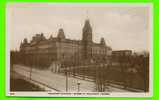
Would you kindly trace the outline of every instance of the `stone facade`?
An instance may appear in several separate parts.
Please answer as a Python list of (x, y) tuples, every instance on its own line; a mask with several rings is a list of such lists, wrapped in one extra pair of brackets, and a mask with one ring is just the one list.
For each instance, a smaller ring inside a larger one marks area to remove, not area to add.
[(91, 61), (89, 60), (95, 61), (97, 62), (102, 60), (106, 60), (107, 56), (111, 55), (111, 53), (112, 49), (108, 46), (106, 44), (104, 38), (101, 38), (101, 42), (99, 43), (97, 43), (93, 42), (92, 28), (88, 19), (85, 22), (83, 29), (82, 38), (82, 40), (72, 40), (65, 37), (64, 30), (61, 28), (59, 29), (57, 37), (52, 37), (51, 35), (49, 39), (46, 39), (44, 35), (42, 34), (37, 34), (34, 36), (33, 36), (31, 41), (29, 42), (28, 43), (27, 39), (24, 39), (20, 46), (20, 52), (23, 52), (27, 57), (27, 55), (31, 57), (36, 57), (36, 59), (40, 59), (38, 61), (45, 59), (46, 61), (46, 59), (50, 62), (59, 61), (57, 62), (68, 61), (74, 61), (72, 62), (81, 61)]

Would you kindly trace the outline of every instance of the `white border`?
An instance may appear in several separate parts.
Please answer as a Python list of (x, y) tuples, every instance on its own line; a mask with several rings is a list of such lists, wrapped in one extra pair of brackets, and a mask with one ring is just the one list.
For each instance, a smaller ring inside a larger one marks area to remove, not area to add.
[[(153, 32), (153, 4), (151, 3), (116, 3), (29, 3), (25, 2), (27, 3), (8, 3), (6, 6), (6, 92), (6, 96), (19, 96), (36, 97), (152, 97), (153, 95), (153, 80), (154, 82), (153, 73)], [(48, 6), (68, 6), (74, 7), (78, 6), (83, 7), (92, 7), (90, 6), (97, 7), (132, 7), (149, 7), (149, 14), (150, 18), (149, 21), (150, 25), (149, 23), (150, 30), (149, 34), (150, 40), (150, 54), (149, 76), (149, 92), (147, 93), (127, 93), (129, 92), (125, 93), (108, 92), (104, 92), (110, 94), (108, 95), (51, 95), (47, 93), (49, 92), (10, 92), (10, 34), (12, 33), (8, 33), (8, 30), (7, 30), (9, 26), (7, 26), (8, 25), (10, 21), (8, 17), (8, 11), (7, 7), (10, 5), (16, 5), (14, 4), (18, 5), (25, 4), (34, 4), (35, 7), (35, 4), (42, 6), (44, 5), (45, 7), (46, 5)], [(14, 95), (10, 95), (10, 93), (14, 93)]]

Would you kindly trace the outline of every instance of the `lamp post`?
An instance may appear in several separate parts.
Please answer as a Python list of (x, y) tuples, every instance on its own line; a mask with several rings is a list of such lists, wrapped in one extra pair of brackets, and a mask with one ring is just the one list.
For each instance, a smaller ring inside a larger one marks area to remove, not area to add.
[(77, 83), (78, 87), (78, 92), (80, 92), (80, 84), (82, 83), (79, 82)]
[(31, 81), (32, 73), (32, 65), (30, 68), (30, 79)]

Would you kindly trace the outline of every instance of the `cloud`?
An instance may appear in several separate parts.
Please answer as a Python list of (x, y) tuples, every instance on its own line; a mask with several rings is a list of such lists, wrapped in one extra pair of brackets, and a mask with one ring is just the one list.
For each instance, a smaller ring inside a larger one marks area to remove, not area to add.
[[(56, 36), (59, 28), (63, 28), (65, 33), (66, 37), (72, 39), (82, 39), (82, 29), (86, 18), (89, 18), (93, 29), (93, 38), (95, 42), (99, 42), (101, 37), (104, 37), (106, 41), (107, 45), (111, 46), (114, 49), (123, 49), (144, 50), (150, 47), (146, 44), (149, 40), (148, 34), (149, 30), (149, 11), (148, 7), (122, 7), (114, 6), (110, 7), (106, 6), (95, 6), (89, 7), (85, 6), (83, 7), (69, 6), (65, 7), (48, 5), (33, 5), (29, 6), (24, 4), (22, 5), (16, 5), (8, 6), (8, 20), (11, 20), (8, 22), (8, 26), (10, 26), (9, 33), (12, 34), (11, 47), (12, 49), (19, 48), (19, 45), (22, 40), (26, 37), (30, 40), (31, 38), (34, 34), (43, 32), (44, 34), (47, 38), (51, 35)], [(86, 11), (89, 11), (88, 16), (86, 12)]]

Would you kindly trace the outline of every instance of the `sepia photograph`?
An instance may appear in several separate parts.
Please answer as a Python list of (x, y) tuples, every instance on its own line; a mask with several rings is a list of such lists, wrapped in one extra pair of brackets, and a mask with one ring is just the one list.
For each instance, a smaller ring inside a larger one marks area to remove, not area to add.
[(54, 97), (151, 97), (153, 94), (153, 49), (152, 45), (153, 39), (153, 22), (152, 5), (149, 3), (132, 4), (113, 3), (115, 4), (107, 3), (8, 3), (6, 7), (6, 75), (6, 95), (9, 96)]

